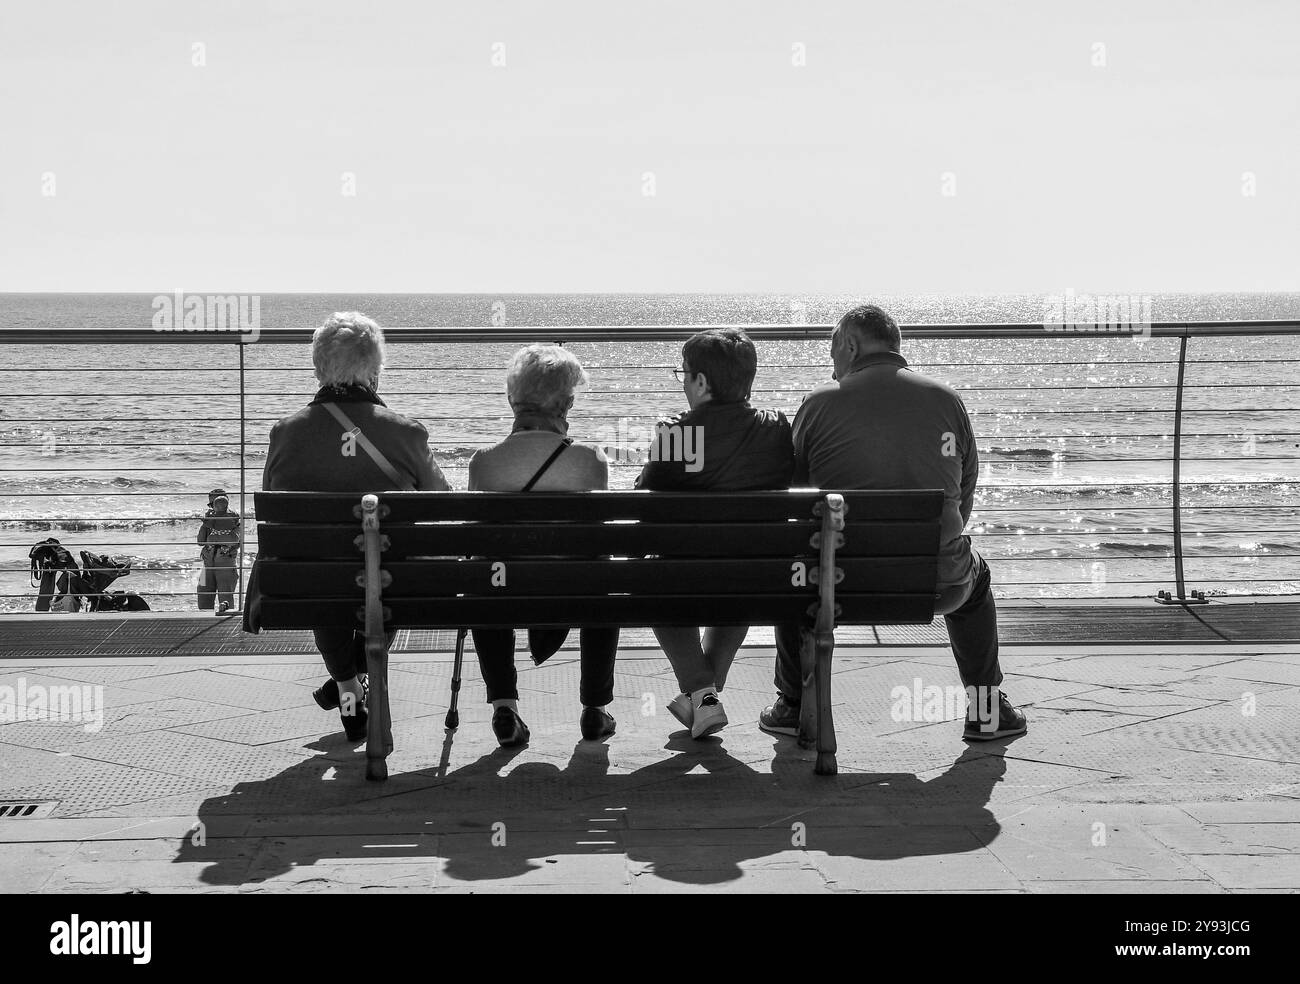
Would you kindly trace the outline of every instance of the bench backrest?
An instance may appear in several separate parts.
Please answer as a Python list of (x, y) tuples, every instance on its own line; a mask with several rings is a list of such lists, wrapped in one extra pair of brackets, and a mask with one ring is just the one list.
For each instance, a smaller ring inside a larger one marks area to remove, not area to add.
[[(382, 557), (382, 598), (388, 627), (434, 628), (569, 625), (773, 624), (802, 617), (818, 599), (820, 514), (826, 490), (710, 494), (631, 492), (547, 493), (378, 493), (380, 530), (386, 544)], [(259, 548), (257, 577), (264, 628), (295, 628), (357, 624), (363, 600), (360, 494), (261, 492), (255, 495)], [(844, 624), (926, 624), (933, 618), (942, 491), (844, 491), (845, 526), (834, 565), (844, 574), (835, 587), (837, 622)]]

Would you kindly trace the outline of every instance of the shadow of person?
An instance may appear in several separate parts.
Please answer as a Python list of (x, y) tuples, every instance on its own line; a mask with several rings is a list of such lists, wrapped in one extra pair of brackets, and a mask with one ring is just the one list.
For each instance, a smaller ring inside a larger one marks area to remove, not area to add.
[[(430, 791), (449, 782), (435, 766), (419, 771), (393, 774), (385, 784), (364, 781), (364, 744), (353, 743), (338, 733), (316, 739), (302, 747), (318, 752), (269, 778), (238, 783), (226, 794), (210, 797), (200, 805), (195, 826), (182, 839), (173, 863), (204, 863), (199, 880), (209, 885), (236, 885), (273, 879), (297, 867), (337, 857), (435, 857), (437, 842), (424, 836), (424, 820), (409, 812), (390, 822), (380, 809), (367, 808), (368, 802), (425, 793), (415, 805), (436, 815), (447, 805)], [(479, 778), (494, 778), (523, 748), (497, 749), (454, 773), (457, 779), (471, 786)], [(374, 847), (377, 836), (419, 833), (416, 846)], [(256, 858), (233, 847), (240, 843), (257, 843), (259, 832), (264, 835)]]
[[(603, 742), (577, 742), (563, 768), (552, 762), (525, 762), (504, 776), (495, 776), (482, 803), (467, 803), (455, 809), (458, 824), (471, 829), (463, 833), (451, 832), (439, 836), (439, 852), (445, 860), (443, 874), (450, 879), (467, 882), (514, 878), (542, 868), (558, 855), (587, 853), (604, 854), (617, 845), (589, 837), (591, 807), (581, 805), (609, 779), (609, 746)], [(484, 767), (494, 756), (490, 754), (478, 759), (478, 776), (489, 771)], [(458, 781), (464, 774), (464, 769), (453, 774)]]
[[(1003, 757), (968, 748), (937, 777), (925, 781), (913, 773), (842, 773), (829, 778), (812, 774), (813, 753), (797, 749), (793, 740), (776, 740), (770, 773), (763, 773), (726, 754), (724, 748), (687, 739), (670, 741), (667, 748), (683, 751), (632, 775), (638, 785), (626, 798), (637, 817), (636, 828), (628, 833), (628, 860), (663, 879), (694, 884), (720, 884), (742, 878), (748, 864), (774, 868), (806, 866), (804, 851), (873, 860), (963, 853), (984, 848), (1000, 830), (988, 806), (994, 787), (1006, 771)], [(682, 829), (682, 810), (688, 807), (699, 824)]]
[[(997, 749), (968, 748), (939, 774), (925, 780), (912, 773), (843, 772), (830, 778), (812, 774), (812, 755), (785, 738), (774, 741), (770, 771), (759, 771), (767, 752), (748, 762), (732, 754), (718, 737), (695, 741), (684, 731), (673, 734), (662, 747), (669, 754), (627, 774), (610, 775), (610, 747), (600, 742), (577, 742), (566, 761), (530, 761), (508, 768), (523, 749), (495, 749), (442, 776), (437, 767), (393, 775), (386, 784), (366, 783), (361, 777), (362, 754), (333, 735), (305, 746), (320, 753), (264, 780), (246, 782), (203, 802), (197, 817), (206, 830), (206, 844), (183, 840), (174, 861), (206, 864), (199, 878), (208, 885), (263, 883), (302, 866), (348, 858), (443, 859), (442, 873), (450, 880), (473, 883), (521, 878), (565, 856), (625, 855), (632, 878), (648, 875), (685, 884), (726, 884), (755, 868), (812, 867), (811, 854), (879, 860), (962, 853), (987, 846), (1000, 830), (987, 805), (1007, 766)], [(229, 845), (261, 843), (254, 857)]]

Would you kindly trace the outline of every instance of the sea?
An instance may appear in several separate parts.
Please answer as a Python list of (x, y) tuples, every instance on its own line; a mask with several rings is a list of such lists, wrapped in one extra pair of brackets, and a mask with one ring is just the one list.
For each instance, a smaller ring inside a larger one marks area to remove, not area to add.
[[(617, 341), (618, 325), (832, 324), (846, 309), (867, 299), (888, 309), (905, 328), (903, 353), (914, 368), (956, 387), (972, 414), (981, 460), (980, 482), (969, 532), (992, 567), (999, 598), (1148, 597), (1173, 587), (1172, 450), (1179, 341), (1133, 333), (1063, 332), (1046, 338), (908, 339), (906, 325), (1044, 323), (1044, 295), (924, 296), (625, 294), (265, 294), (258, 297), (261, 328), (314, 327), (335, 311), (361, 310), (387, 327), (480, 326), (487, 341), (466, 344), (390, 343), (380, 393), (391, 407), (426, 424), (437, 457), (454, 487), (463, 488), (470, 456), (508, 434), (511, 418), (504, 391), (504, 366), (517, 345), (489, 341), (494, 326), (613, 326), (614, 341), (570, 344), (591, 377), (570, 415), (572, 436), (607, 448), (613, 488), (631, 488), (657, 418), (686, 408), (670, 370), (681, 363), (679, 343)], [(196, 332), (192, 344), (0, 344), (0, 613), (33, 610), (29, 552), (35, 542), (55, 536), (68, 548), (130, 560), (132, 572), (112, 587), (143, 595), (154, 610), (194, 610), (199, 564), (196, 535), (211, 487), (224, 487), (246, 519), (246, 569), (257, 553), (252, 494), (259, 489), (269, 426), (307, 402), (316, 391), (307, 343), (243, 345), (246, 384), (241, 427), (239, 345), (205, 343)], [(1182, 492), (1186, 587), (1210, 596), (1300, 594), (1300, 336), (1242, 334), (1188, 341), (1183, 431)], [(0, 294), (0, 332), (15, 328), (150, 328), (157, 310), (155, 294)], [(794, 416), (805, 393), (830, 377), (828, 339), (758, 342), (760, 365), (752, 402)], [(1300, 293), (1156, 294), (1145, 299), (1154, 322), (1300, 319)]]

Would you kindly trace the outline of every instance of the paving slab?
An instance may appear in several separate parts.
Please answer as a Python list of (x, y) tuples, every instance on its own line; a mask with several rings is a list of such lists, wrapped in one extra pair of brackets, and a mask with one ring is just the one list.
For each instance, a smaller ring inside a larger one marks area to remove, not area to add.
[(387, 784), (364, 781), (364, 745), (344, 740), (335, 713), (319, 711), (309, 693), (324, 677), (318, 658), (282, 639), (274, 652), (96, 657), (4, 663), (5, 676), (43, 685), (103, 685), (107, 707), (101, 729), (88, 733), (76, 722), (0, 723), (0, 801), (42, 801), (39, 818), (0, 821), (0, 886), (23, 892), (468, 893), (512, 891), (641, 893), (1200, 892), (1300, 891), (1300, 688), (1293, 674), (1300, 652), (1199, 644), (1057, 649), (1042, 645), (1007, 651), (1005, 689), (1029, 714), (1030, 733), (1012, 740), (965, 744), (957, 711), (919, 720), (898, 712), (895, 688), (959, 686), (950, 652), (935, 644), (837, 648), (833, 697), (841, 772), (832, 778), (813, 775), (814, 751), (757, 729), (757, 715), (772, 698), (772, 649), (763, 636), (736, 659), (722, 697), (732, 724), (718, 736), (695, 742), (664, 708), (677, 686), (660, 652), (630, 648), (620, 659), (613, 704), (619, 732), (607, 742), (583, 742), (578, 733), (580, 665), (570, 649), (537, 668), (520, 658), (521, 711), (534, 736), (525, 749), (498, 749), (472, 649), (467, 654), (457, 732), (442, 727), (452, 669), (447, 651), (395, 654), (392, 665), (395, 750)]

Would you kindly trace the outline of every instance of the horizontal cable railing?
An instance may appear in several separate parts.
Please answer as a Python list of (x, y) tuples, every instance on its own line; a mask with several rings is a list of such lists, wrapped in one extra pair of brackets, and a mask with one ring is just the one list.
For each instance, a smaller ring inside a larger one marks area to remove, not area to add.
[[(954, 386), (969, 406), (981, 457), (980, 487), (969, 532), (994, 567), (997, 592), (1012, 597), (1133, 597), (1165, 589), (1174, 600), (1194, 601), (1196, 594), (1290, 594), (1300, 592), (1295, 559), (1300, 556), (1300, 323), (1292, 321), (1154, 323), (1140, 333), (1021, 325), (904, 325), (905, 353), (913, 367)], [(269, 425), (308, 401), (316, 389), (307, 352), (310, 329), (264, 329), (254, 333), (45, 328), (0, 330), (0, 343), (12, 344), (0, 382), (0, 611), (31, 610), (27, 549), (38, 539), (56, 535), (70, 548), (130, 557), (133, 575), (112, 588), (137, 591), (159, 607), (190, 607), (199, 570), (195, 535), (209, 487), (224, 486), (244, 519), (245, 553), (239, 565), (241, 584), (257, 548), (251, 494), (259, 487)], [(469, 455), (504, 438), (511, 418), (504, 400), (504, 360), (521, 342), (562, 342), (579, 354), (593, 380), (571, 415), (573, 437), (606, 446), (613, 488), (632, 487), (655, 418), (686, 409), (671, 375), (682, 340), (706, 325), (386, 328), (390, 351), (381, 394), (395, 409), (423, 421), (444, 471), (462, 489)], [(828, 378), (827, 325), (743, 325), (760, 347), (760, 367), (752, 402), (794, 415), (804, 393)], [(180, 358), (158, 345), (194, 347)]]

